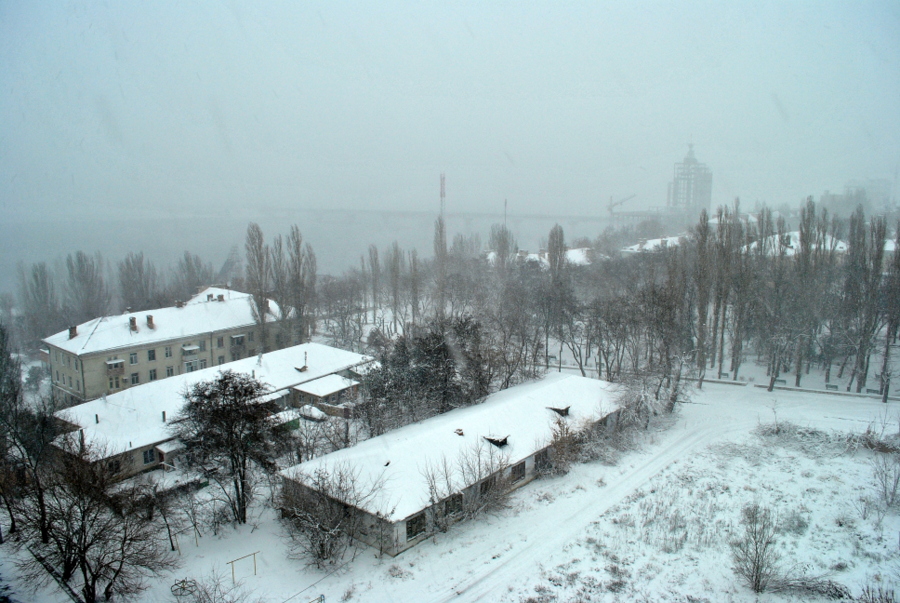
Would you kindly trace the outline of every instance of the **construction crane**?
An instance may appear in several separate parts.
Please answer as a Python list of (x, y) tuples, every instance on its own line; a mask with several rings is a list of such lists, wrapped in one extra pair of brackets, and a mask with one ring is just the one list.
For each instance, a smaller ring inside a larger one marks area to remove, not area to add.
[(612, 196), (610, 197), (610, 201), (608, 205), (608, 210), (610, 214), (614, 214), (614, 209), (619, 206), (636, 197), (636, 193), (631, 195), (614, 202)]

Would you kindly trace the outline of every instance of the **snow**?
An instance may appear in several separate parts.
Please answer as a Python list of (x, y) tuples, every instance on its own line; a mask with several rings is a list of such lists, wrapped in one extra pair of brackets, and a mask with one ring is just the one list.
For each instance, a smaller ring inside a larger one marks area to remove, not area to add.
[[(508, 444), (501, 449), (512, 466), (549, 444), (556, 413), (549, 409), (569, 407), (569, 421), (571, 425), (598, 420), (616, 410), (614, 386), (607, 382), (577, 376), (553, 373), (538, 381), (513, 387), (488, 397), (483, 403), (455, 410), (390, 432), (284, 470), (283, 476), (300, 481), (321, 469), (332, 472), (339, 467), (348, 467), (357, 473), (363, 490), (381, 482), (385, 485), (363, 505), (365, 510), (373, 514), (380, 513), (392, 521), (406, 518), (429, 505), (429, 491), (423, 472), (429, 467), (436, 467), (444, 458), (455, 464), (458, 457), (479, 446), (491, 446), (483, 438), (508, 438)], [(470, 485), (457, 474), (457, 492)]]
[(622, 249), (622, 253), (631, 254), (642, 252), (655, 252), (662, 251), (683, 244), (687, 239), (687, 235), (678, 235), (676, 236), (664, 237), (642, 241), (634, 245), (629, 246)]
[[(681, 405), (665, 430), (650, 429), (640, 450), (622, 453), (615, 464), (592, 462), (574, 466), (568, 475), (534, 481), (515, 491), (506, 510), (458, 524), (394, 558), (379, 558), (373, 548), (361, 547), (353, 558), (320, 571), (290, 557), (275, 511), (256, 503), (249, 524), (195, 538), (189, 533), (178, 535), (182, 568), (155, 581), (138, 599), (142, 602), (171, 602), (171, 584), (186, 576), (199, 579), (214, 569), (224, 573), (230, 586), (231, 561), (258, 550), (256, 575), (251, 558), (234, 563), (236, 579), (257, 596), (272, 601), (307, 602), (322, 594), (329, 601), (505, 602), (578, 600), (605, 601), (719, 601), (735, 603), (808, 601), (806, 597), (772, 593), (758, 596), (739, 583), (732, 572), (725, 530), (737, 524), (740, 507), (756, 500), (773, 505), (784, 518), (794, 510), (810, 524), (804, 535), (782, 534), (779, 546), (788, 562), (828, 568), (829, 575), (857, 595), (866, 583), (896, 587), (898, 516), (895, 510), (885, 517), (882, 531), (876, 528), (874, 513), (863, 519), (858, 498), (871, 495), (870, 451), (816, 446), (805, 450), (803, 441), (756, 436), (758, 426), (776, 420), (835, 434), (859, 433), (897, 415), (900, 405), (846, 396), (784, 391), (770, 393), (755, 387), (706, 383), (689, 404)], [(675, 522), (677, 509), (692, 531), (680, 551), (666, 545), (661, 528)], [(26, 592), (13, 567), (10, 549), (1, 549), (3, 578), (18, 592)], [(66, 601), (56, 590), (48, 589), (31, 596), (15, 596), (17, 600)], [(642, 532), (638, 520), (654, 517), (652, 509), (659, 517)], [(896, 433), (896, 419), (887, 428)]]
[[(589, 248), (576, 248), (572, 249), (567, 249), (565, 253), (567, 263), (574, 265), (586, 266), (592, 263), (591, 256), (592, 250)], [(526, 261), (536, 262), (540, 263), (542, 267), (549, 267), (548, 252), (543, 250), (537, 253), (529, 253), (526, 251), (520, 251), (517, 257)], [(485, 257), (491, 265), (495, 264), (498, 254), (494, 251), (488, 251)]]
[(295, 386), (294, 389), (300, 392), (313, 395), (322, 398), (335, 393), (342, 391), (359, 384), (359, 382), (339, 375), (332, 374), (324, 377)]
[[(792, 231), (785, 234), (785, 256), (791, 257), (797, 254), (800, 250), (800, 231)], [(849, 248), (848, 244), (844, 241), (835, 238), (826, 234), (824, 242), (824, 249), (829, 250), (834, 249), (835, 252), (842, 254), (847, 252)], [(774, 235), (766, 239), (767, 250), (769, 248), (769, 255), (779, 254), (778, 235)], [(750, 251), (755, 251), (758, 246), (758, 242), (753, 242), (746, 248)]]
[[(44, 339), (46, 343), (74, 354), (86, 354), (124, 349), (191, 337), (207, 336), (211, 333), (244, 327), (251, 328), (255, 325), (249, 294), (223, 289), (209, 288), (188, 301), (182, 308), (171, 307), (97, 318), (77, 326), (77, 335), (70, 339), (67, 329)], [(270, 301), (270, 315), (267, 320), (272, 321), (279, 315), (277, 304)], [(130, 317), (136, 317), (137, 330), (130, 329)], [(213, 301), (207, 301), (207, 292), (216, 292)], [(152, 316), (153, 328), (148, 325), (147, 316)], [(216, 301), (219, 294), (225, 295), (223, 302)]]
[[(57, 412), (56, 416), (83, 429), (85, 442), (105, 452), (104, 458), (128, 450), (137, 449), (168, 440), (172, 438), (168, 423), (178, 415), (184, 403), (183, 395), (196, 383), (213, 379), (223, 371), (229, 370), (240, 373), (251, 374), (270, 387), (272, 394), (371, 361), (369, 357), (316, 343), (307, 343), (257, 356), (148, 383)], [(301, 372), (294, 368), (307, 363), (307, 370)]]

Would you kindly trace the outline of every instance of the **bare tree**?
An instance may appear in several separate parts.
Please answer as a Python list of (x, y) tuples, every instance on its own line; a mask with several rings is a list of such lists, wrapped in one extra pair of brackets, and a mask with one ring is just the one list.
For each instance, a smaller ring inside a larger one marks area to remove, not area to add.
[(79, 250), (74, 256), (69, 254), (66, 261), (67, 274), (66, 289), (66, 313), (71, 323), (76, 324), (105, 315), (109, 308), (110, 298), (109, 291), (103, 276), (104, 264), (102, 257), (99, 252), (94, 256), (90, 256)]
[(199, 256), (186, 251), (178, 262), (170, 282), (169, 299), (185, 301), (198, 293), (200, 289), (211, 284), (213, 280), (213, 269), (211, 264), (203, 262)]
[(743, 507), (741, 522), (744, 526), (744, 534), (731, 543), (734, 571), (757, 593), (763, 592), (779, 576), (778, 563), (780, 557), (776, 548), (777, 522), (773, 511), (756, 503)]
[(42, 262), (32, 265), (28, 270), (23, 263), (18, 264), (19, 298), (20, 307), (24, 315), (25, 345), (36, 347), (43, 338), (65, 327), (63, 316), (53, 276), (46, 263)]
[(129, 253), (122, 262), (118, 263), (119, 292), (123, 308), (133, 311), (140, 311), (157, 307), (161, 300), (160, 285), (157, 271), (154, 265), (143, 257), (143, 253)]
[(99, 458), (106, 458), (106, 454), (81, 444), (76, 437), (68, 439), (67, 450), (56, 457), (55, 478), (47, 491), (50, 540), (46, 545), (41, 544), (37, 535), (39, 529), (28, 512), (23, 515), (26, 534), (24, 543), (32, 547), (33, 556), (24, 556), (20, 567), (37, 585), (47, 579), (41, 561), (61, 570), (62, 580), (69, 581), (77, 574), (80, 578), (82, 595), (86, 603), (92, 603), (101, 599), (109, 600), (115, 596), (126, 597), (136, 595), (146, 588), (145, 579), (177, 566), (176, 559), (169, 554), (158, 524), (136, 510), (143, 504), (143, 495), (136, 486), (118, 486), (113, 493), (114, 472)]
[(285, 530), (291, 542), (293, 554), (320, 568), (327, 564), (332, 564), (342, 559), (347, 549), (362, 526), (364, 517), (361, 511), (378, 493), (384, 485), (380, 482), (364, 484), (358, 470), (348, 464), (340, 464), (330, 469), (318, 468), (310, 475), (298, 476), (303, 481), (285, 480), (281, 497), (281, 506), (285, 514)]
[(248, 291), (251, 295), (253, 316), (259, 329), (260, 335), (259, 341), (260, 353), (267, 351), (268, 342), (269, 293), (272, 274), (272, 258), (268, 247), (265, 243), (262, 231), (258, 224), (252, 222), (248, 227), (245, 247), (246, 251), (246, 282)]

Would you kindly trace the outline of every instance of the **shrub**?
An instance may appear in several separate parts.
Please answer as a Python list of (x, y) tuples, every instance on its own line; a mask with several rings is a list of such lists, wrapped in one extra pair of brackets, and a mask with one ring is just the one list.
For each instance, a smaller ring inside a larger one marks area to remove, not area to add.
[(734, 571), (743, 578), (753, 591), (758, 593), (763, 592), (777, 575), (779, 556), (775, 548), (777, 527), (775, 515), (771, 510), (756, 503), (745, 505), (742, 511), (743, 536), (731, 543)]

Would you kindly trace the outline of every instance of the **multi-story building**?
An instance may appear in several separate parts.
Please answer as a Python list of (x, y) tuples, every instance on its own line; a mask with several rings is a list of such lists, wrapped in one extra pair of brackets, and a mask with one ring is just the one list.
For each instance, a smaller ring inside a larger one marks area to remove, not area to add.
[[(251, 310), (252, 299), (249, 294), (218, 288), (207, 288), (191, 299), (172, 307), (98, 318), (45, 338), (54, 394), (65, 405), (77, 404), (135, 386), (256, 355), (263, 350), (260, 330)], [(277, 306), (270, 300), (267, 321), (274, 322), (279, 315)], [(272, 349), (275, 340), (270, 327), (267, 348)]]
[(669, 208), (686, 214), (694, 220), (702, 208), (709, 211), (711, 203), (712, 179), (712, 173), (706, 164), (700, 163), (696, 158), (691, 143), (688, 152), (683, 161), (674, 165), (674, 180), (669, 184), (667, 204)]

